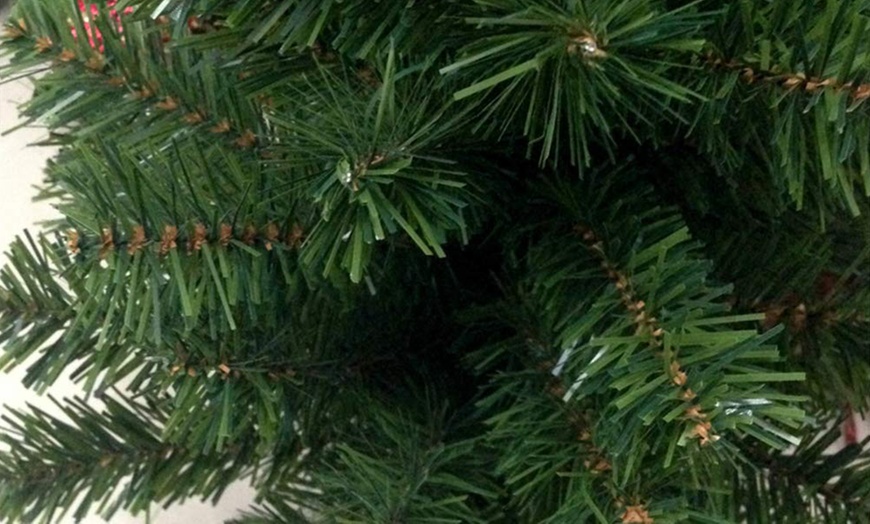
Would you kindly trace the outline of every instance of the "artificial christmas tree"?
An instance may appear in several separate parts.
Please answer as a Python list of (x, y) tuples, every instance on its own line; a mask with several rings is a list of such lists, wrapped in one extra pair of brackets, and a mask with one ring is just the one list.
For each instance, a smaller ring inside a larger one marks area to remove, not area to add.
[(78, 399), (61, 404), (66, 420), (36, 410), (8, 412), (0, 462), (0, 517), (13, 521), (51, 521), (62, 513), (137, 511), (191, 497), (217, 498), (234, 479), (250, 479), (262, 504), (236, 522), (442, 523), (447, 522), (865, 522), (870, 520), (870, 450), (850, 434), (841, 452), (827, 452), (851, 416), (867, 407), (870, 366), (870, 205), (870, 45), (867, 0), (735, 2), (642, 0), (121, 0), (102, 3), (21, 0), (13, 12), (1, 49), (12, 57), (4, 76), (34, 75), (35, 91), (22, 113), (51, 130), (46, 143), (60, 146), (39, 195), (55, 202), (63, 218), (13, 243), (0, 278), (0, 368), (28, 365), (25, 383), (40, 392), (67, 373), (106, 404), (101, 411)]

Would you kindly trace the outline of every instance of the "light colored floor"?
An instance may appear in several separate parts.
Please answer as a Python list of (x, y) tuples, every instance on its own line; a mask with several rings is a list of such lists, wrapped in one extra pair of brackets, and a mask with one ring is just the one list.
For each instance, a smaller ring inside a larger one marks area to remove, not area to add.
[[(37, 204), (30, 201), (36, 193), (32, 186), (40, 182), (43, 165), (54, 151), (41, 147), (28, 147), (29, 144), (44, 138), (46, 134), (44, 129), (22, 129), (6, 136), (0, 136), (0, 248), (4, 252), (14, 237), (26, 228), (36, 231), (35, 223), (54, 216), (53, 210), (48, 204)], [(229, 489), (217, 507), (193, 501), (163, 511), (156, 509), (152, 514), (151, 522), (158, 524), (218, 523), (236, 514), (238, 510), (247, 508), (253, 500), (253, 490), (246, 485), (238, 484)], [(0, 405), (22, 407), (28, 402), (55, 413), (54, 407), (46, 397), (41, 397), (20, 385), (21, 370), (17, 369), (7, 374), (0, 373)], [(17, 81), (9, 84), (0, 84), (0, 131), (7, 130), (18, 123), (16, 105), (27, 100), (30, 94), (29, 83), (25, 81)], [(67, 380), (56, 385), (49, 394), (58, 397), (66, 397), (76, 395), (80, 390), (76, 385)], [(112, 518), (111, 523), (123, 524), (146, 523), (145, 515), (118, 514)], [(86, 524), (95, 524), (105, 522), (101, 518), (94, 516), (82, 521)], [(73, 523), (72, 518), (65, 518), (60, 524)], [(0, 259), (0, 263), (5, 263), (5, 254)]]

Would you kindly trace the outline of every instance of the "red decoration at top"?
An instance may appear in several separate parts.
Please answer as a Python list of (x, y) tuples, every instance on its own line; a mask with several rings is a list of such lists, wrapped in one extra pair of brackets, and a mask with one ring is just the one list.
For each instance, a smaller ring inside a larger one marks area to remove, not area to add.
[[(84, 29), (88, 37), (89, 45), (101, 53), (105, 51), (104, 41), (101, 31), (94, 25), (90, 23), (100, 15), (100, 6), (95, 3), (86, 4), (84, 0), (78, 0), (78, 8), (82, 15), (82, 20)], [(118, 0), (106, 0), (105, 4), (109, 9), (108, 15), (115, 23), (118, 33), (123, 33), (123, 25), (121, 21), (121, 16), (132, 14), (135, 8), (131, 7), (126, 7), (121, 14), (114, 6), (117, 4)], [(77, 32), (74, 26), (71, 31), (73, 37), (77, 39)]]
[(844, 410), (846, 416), (843, 422), (842, 429), (842, 434), (846, 445), (858, 444), (858, 430), (854, 411), (851, 406), (847, 404)]

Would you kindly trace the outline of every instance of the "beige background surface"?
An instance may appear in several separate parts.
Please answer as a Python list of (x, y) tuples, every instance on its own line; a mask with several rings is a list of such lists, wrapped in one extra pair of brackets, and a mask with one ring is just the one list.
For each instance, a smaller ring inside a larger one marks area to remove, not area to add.
[[(37, 204), (30, 202), (37, 191), (32, 187), (41, 181), (43, 165), (54, 152), (48, 148), (27, 146), (47, 136), (45, 130), (37, 128), (20, 129), (9, 135), (0, 137), (0, 251), (4, 252), (14, 237), (26, 228), (34, 229), (37, 222), (55, 216), (51, 207), (46, 204)], [(247, 486), (240, 484), (229, 489), (218, 506), (191, 501), (183, 505), (164, 510), (154, 509), (150, 521), (157, 524), (208, 524), (220, 522), (236, 514), (237, 510), (247, 508), (253, 500), (253, 491)], [(19, 369), (7, 374), (0, 373), (0, 405), (22, 407), (27, 403), (32, 403), (48, 410), (54, 411), (54, 407), (46, 397), (41, 397), (21, 386), (20, 378), (23, 373)], [(17, 105), (29, 99), (31, 85), (26, 81), (17, 81), (9, 84), (0, 84), (0, 131), (7, 130), (18, 123)], [(53, 388), (50, 394), (56, 397), (74, 396), (80, 389), (69, 381), (64, 381)], [(122, 524), (147, 522), (144, 515), (117, 514), (110, 522)], [(105, 522), (95, 515), (82, 522), (89, 524)], [(58, 522), (64, 524), (74, 522), (70, 517)], [(0, 263), (5, 263), (5, 253), (0, 259)]]

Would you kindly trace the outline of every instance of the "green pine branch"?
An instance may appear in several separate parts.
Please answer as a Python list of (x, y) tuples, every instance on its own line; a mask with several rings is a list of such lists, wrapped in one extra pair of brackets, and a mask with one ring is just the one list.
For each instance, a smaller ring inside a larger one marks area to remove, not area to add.
[(573, 165), (591, 165), (590, 142), (612, 148), (614, 136), (640, 137), (638, 129), (676, 118), (670, 101), (697, 102), (698, 97), (692, 90), (671, 80), (680, 66), (680, 54), (699, 50), (703, 43), (701, 30), (709, 17), (695, 12), (692, 6), (667, 12), (660, 3), (643, 0), (627, 0), (613, 2), (501, 2), (477, 1), (464, 10), (465, 22), (477, 30), (465, 30), (467, 42), (451, 64), (441, 69), (442, 74), (468, 78), (455, 82), (463, 87), (453, 94), (457, 100), (479, 97), (481, 120), (476, 128), (494, 137), (521, 131), (542, 163), (568, 158)]
[(726, 160), (715, 167), (720, 170), (740, 174), (757, 162), (763, 162), (767, 175), (799, 209), (820, 207), (829, 201), (857, 216), (861, 212), (862, 196), (870, 195), (870, 150), (867, 145), (870, 136), (865, 103), (870, 94), (870, 87), (867, 83), (867, 61), (870, 51), (863, 37), (868, 18), (867, 4), (861, 0), (832, 3), (775, 1), (766, 4), (734, 3), (724, 9), (708, 39), (712, 57), (700, 59), (698, 65), (715, 73), (705, 75), (685, 74), (690, 86), (709, 100), (693, 110), (693, 115), (682, 112), (692, 124), (686, 130), (704, 152)]
[[(106, 409), (100, 412), (80, 399), (56, 404), (65, 417), (57, 417), (32, 407), (26, 411), (10, 410), (2, 417), (7, 427), (0, 436), (6, 449), (0, 455), (0, 515), (4, 520), (52, 523), (71, 510), (74, 518), (81, 519), (93, 509), (109, 518), (122, 508), (136, 513), (146, 511), (156, 502), (167, 504), (193, 497), (217, 499), (228, 485), (251, 467), (252, 446), (244, 443), (220, 454), (208, 454), (171, 445), (159, 439), (160, 427), (164, 420), (161, 411), (143, 404), (133, 404), (105, 396)], [(38, 493), (39, 503), (33, 504), (34, 493)]]
[(824, 421), (828, 427), (812, 439), (807, 439), (790, 453), (768, 452), (749, 445), (745, 449), (748, 461), (742, 463), (734, 476), (731, 494), (736, 516), (748, 522), (788, 521), (839, 522), (863, 522), (870, 507), (870, 495), (867, 488), (868, 462), (867, 440), (854, 444), (850, 444), (833, 453), (827, 450), (842, 436), (837, 418)]
[[(581, 496), (590, 497), (590, 482), (602, 474), (609, 479), (611, 494), (589, 506), (608, 507), (612, 515), (622, 514), (616, 501), (642, 500), (645, 511), (670, 499), (648, 500), (649, 494), (662, 491), (660, 470), (685, 469), (715, 485), (719, 466), (737, 453), (736, 444), (750, 436), (778, 449), (799, 441), (781, 426), (795, 431), (807, 420), (794, 403), (798, 400), (765, 388), (764, 383), (802, 379), (802, 374), (779, 372), (768, 366), (780, 360), (776, 348), (767, 343), (776, 332), (757, 334), (758, 315), (725, 315), (728, 287), (711, 287), (706, 280), (711, 265), (698, 257), (698, 244), (693, 242), (671, 209), (644, 208), (644, 191), (625, 192), (633, 183), (595, 176), (609, 181), (588, 183), (546, 182), (539, 200), (517, 242), (525, 255), (517, 257), (519, 277), (513, 312), (503, 321), (518, 330), (516, 342), (487, 345), (473, 357), (483, 372), (507, 352), (518, 351), (521, 367), (510, 374), (495, 374), (492, 390), (481, 408), (491, 416), (493, 447), (506, 450), (497, 469), (514, 491), (514, 504), (531, 516), (556, 515), (578, 489)], [(661, 515), (676, 518), (689, 508), (684, 502)], [(590, 450), (603, 450), (606, 463), (588, 458)], [(671, 493), (686, 493), (682, 479), (675, 479)], [(575, 427), (579, 413), (590, 419), (583, 431)], [(619, 237), (606, 236), (619, 230)]]
[[(0, 277), (0, 368), (28, 365), (24, 383), (41, 390), (68, 373), (94, 395), (124, 383), (130, 403), (108, 399), (104, 412), (75, 401), (61, 406), (68, 421), (34, 410), (10, 414), (0, 461), (0, 518), (47, 521), (64, 512), (141, 510), (193, 496), (218, 497), (229, 481), (250, 476), (264, 503), (240, 522), (596, 522), (860, 521), (866, 498), (866, 442), (829, 455), (831, 413), (866, 404), (868, 318), (866, 201), (867, 165), (865, 2), (714, 2), (520, 0), (490, 1), (126, 0), (84, 16), (74, 3), (21, 0), (0, 49), (11, 58), (5, 77), (37, 73), (33, 99), (22, 107), (28, 121), (44, 123), (63, 152), (49, 165), (41, 194), (55, 197), (63, 218), (14, 243)], [(583, 165), (581, 181), (563, 168)], [(131, 7), (118, 23), (108, 12)]]

